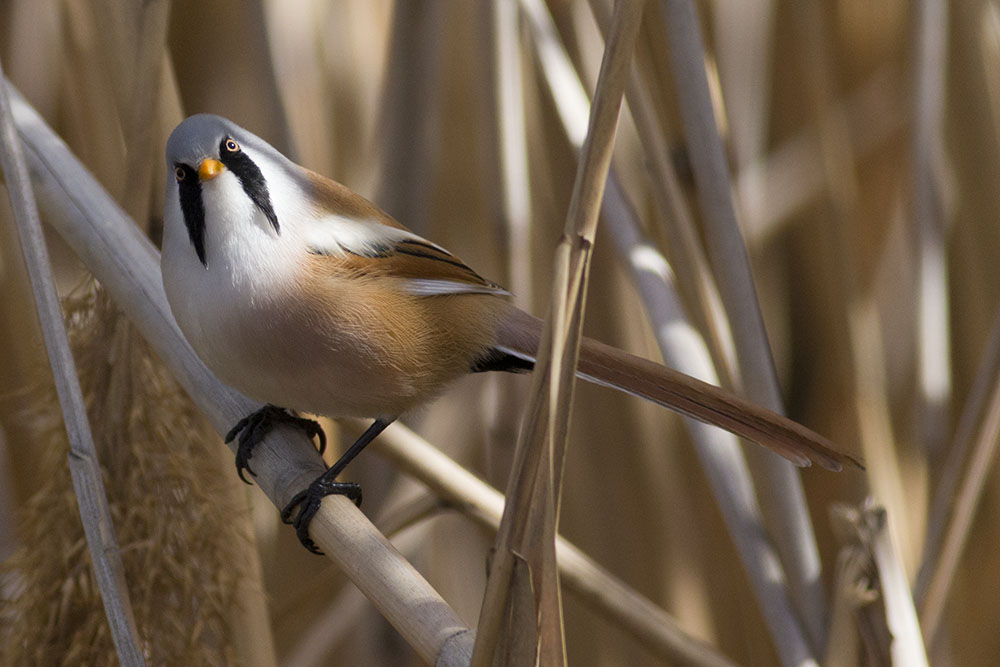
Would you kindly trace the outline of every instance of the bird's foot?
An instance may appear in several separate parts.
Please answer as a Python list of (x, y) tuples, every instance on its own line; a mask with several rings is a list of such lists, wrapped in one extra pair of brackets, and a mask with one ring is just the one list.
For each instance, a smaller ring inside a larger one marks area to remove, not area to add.
[[(329, 495), (344, 495), (360, 507), (362, 500), (362, 490), (359, 484), (352, 482), (336, 482), (333, 476), (328, 476), (332, 468), (312, 482), (307, 489), (296, 494), (281, 512), (281, 518), (283, 522), (294, 526), (298, 537), (303, 546), (311, 552), (320, 555), (324, 554), (318, 548), (309, 535), (309, 524), (319, 509), (323, 498)], [(297, 507), (297, 514), (291, 518)]]
[[(319, 509), (323, 498), (334, 494), (345, 495), (357, 505), (361, 506), (362, 494), (360, 484), (347, 482), (336, 482), (336, 478), (351, 461), (379, 434), (394, 420), (390, 418), (379, 418), (352, 444), (336, 463), (310, 484), (308, 488), (294, 496), (282, 511), (281, 517), (284, 522), (294, 525), (300, 541), (309, 551), (318, 554), (322, 553), (309, 536), (309, 524)], [(292, 515), (297, 506), (298, 511), (293, 520)]]
[(318, 437), (318, 450), (321, 455), (326, 447), (326, 436), (321, 426), (314, 420), (293, 415), (283, 408), (268, 404), (240, 420), (224, 437), (227, 444), (239, 437), (236, 458), (236, 468), (241, 479), (246, 483), (250, 483), (244, 475), (244, 469), (252, 475), (256, 476), (249, 463), (254, 448), (274, 425), (280, 423), (287, 423), (302, 429), (309, 438)]

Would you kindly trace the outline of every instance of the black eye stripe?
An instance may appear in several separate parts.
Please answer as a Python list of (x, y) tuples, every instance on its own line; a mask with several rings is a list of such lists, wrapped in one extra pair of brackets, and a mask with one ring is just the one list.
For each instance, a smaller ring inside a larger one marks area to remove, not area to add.
[(232, 139), (224, 138), (219, 147), (220, 161), (237, 176), (244, 191), (267, 218), (276, 232), (280, 232), (279, 222), (272, 206), (266, 182), (260, 170), (254, 162), (237, 146), (237, 150), (231, 151), (226, 144)]
[(197, 173), (191, 166), (183, 164), (176, 164), (174, 168), (182, 170), (185, 178), (178, 180), (179, 201), (190, 240), (201, 263), (207, 267), (204, 241), (205, 231), (205, 215), (203, 203), (201, 196), (201, 188)]

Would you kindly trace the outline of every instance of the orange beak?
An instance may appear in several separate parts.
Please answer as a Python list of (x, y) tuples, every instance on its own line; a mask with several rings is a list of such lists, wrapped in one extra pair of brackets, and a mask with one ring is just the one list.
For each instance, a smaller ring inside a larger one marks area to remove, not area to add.
[(223, 172), (225, 168), (221, 162), (215, 159), (207, 158), (200, 165), (198, 172), (200, 180), (205, 181), (211, 180)]

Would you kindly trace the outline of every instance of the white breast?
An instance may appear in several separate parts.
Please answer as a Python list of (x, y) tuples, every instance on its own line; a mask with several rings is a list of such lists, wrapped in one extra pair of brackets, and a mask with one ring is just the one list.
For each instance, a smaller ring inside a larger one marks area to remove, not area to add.
[(190, 241), (177, 198), (177, 187), (168, 188), (161, 267), (165, 291), (177, 322), (188, 340), (202, 359), (221, 379), (252, 396), (258, 394), (242, 381), (247, 352), (254, 347), (260, 328), (266, 328), (276, 309), (281, 309), (281, 295), (290, 288), (298, 246), (290, 230), (278, 234), (267, 219), (244, 193), (237, 177), (230, 172), (225, 172), (212, 180), (202, 183), (202, 198), (205, 210), (205, 247), (206, 265), (202, 265)]
[(313, 214), (300, 205), (301, 197), (288, 191), (288, 184), (267, 174), (269, 188), (275, 182), (286, 188), (281, 196), (271, 198), (279, 220), (280, 234), (244, 193), (236, 176), (227, 172), (201, 185), (206, 218), (205, 245), (207, 267), (201, 264), (190, 241), (177, 198), (176, 186), (168, 188), (161, 265), (165, 291), (178, 325), (201, 359), (222, 381), (258, 401), (330, 416), (395, 416), (414, 400), (415, 392), (406, 377), (373, 376), (364, 370), (380, 361), (359, 334), (358, 327), (340, 323), (334, 318), (315, 319), (307, 309), (293, 305), (302, 301), (301, 286), (295, 283), (308, 256), (308, 243), (303, 234)]

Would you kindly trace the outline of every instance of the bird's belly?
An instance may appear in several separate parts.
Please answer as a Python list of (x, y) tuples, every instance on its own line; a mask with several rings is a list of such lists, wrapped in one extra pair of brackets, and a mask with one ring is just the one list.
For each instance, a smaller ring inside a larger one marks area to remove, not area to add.
[(389, 309), (372, 307), (371, 299), (353, 298), (317, 309), (314, 304), (296, 303), (293, 295), (282, 299), (200, 304), (196, 321), (181, 322), (182, 329), (203, 361), (222, 381), (258, 401), (331, 417), (396, 417), (437, 396), (449, 383), (470, 371), (473, 363), (489, 345), (492, 334), (476, 336), (465, 328), (492, 332), (493, 326), (484, 326), (484, 318), (451, 317), (439, 302), (431, 313), (410, 297)]
[(226, 384), (261, 402), (332, 417), (396, 417), (435, 397), (452, 381), (465, 374), (493, 343), (497, 320), (506, 302), (490, 295), (459, 295), (418, 299), (397, 290), (388, 281), (324, 278), (321, 288), (303, 289), (301, 282), (271, 280), (233, 298), (234, 291), (216, 287), (223, 282), (199, 274), (194, 285), (188, 275), (173, 276), (164, 282), (182, 289), (168, 289), (172, 308), (183, 332), (206, 365)]
[(316, 327), (308, 323), (296, 322), (286, 313), (272, 311), (265, 314), (236, 314), (227, 323), (226, 318), (218, 318), (215, 332), (206, 331), (201, 340), (191, 342), (205, 362), (226, 384), (259, 401), (331, 417), (394, 417), (408, 410), (421, 400), (420, 392), (430, 390), (388, 364), (364, 341), (336, 329)]

